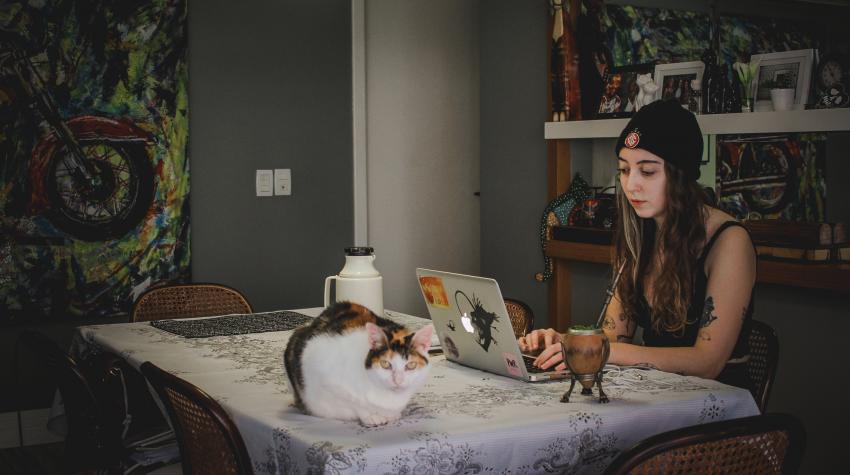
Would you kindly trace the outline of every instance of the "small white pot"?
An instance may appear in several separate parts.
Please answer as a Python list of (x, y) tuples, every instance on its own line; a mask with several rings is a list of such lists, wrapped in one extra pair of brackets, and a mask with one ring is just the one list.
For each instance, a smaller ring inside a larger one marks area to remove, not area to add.
[(774, 111), (784, 111), (791, 110), (794, 105), (794, 97), (795, 89), (791, 88), (785, 88), (781, 89), (770, 89), (771, 99)]

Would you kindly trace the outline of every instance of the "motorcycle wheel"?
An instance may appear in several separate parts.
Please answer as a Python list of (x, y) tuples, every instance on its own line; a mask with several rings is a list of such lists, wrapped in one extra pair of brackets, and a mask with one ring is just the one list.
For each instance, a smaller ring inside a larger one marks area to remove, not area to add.
[(144, 143), (140, 142), (122, 142), (99, 139), (79, 141), (84, 154), (91, 160), (99, 183), (93, 186), (74, 175), (68, 149), (58, 148), (50, 160), (46, 176), (46, 191), (50, 206), (50, 220), (56, 227), (74, 237), (85, 241), (100, 241), (119, 238), (136, 228), (146, 215), (153, 201), (154, 189), (154, 173)]

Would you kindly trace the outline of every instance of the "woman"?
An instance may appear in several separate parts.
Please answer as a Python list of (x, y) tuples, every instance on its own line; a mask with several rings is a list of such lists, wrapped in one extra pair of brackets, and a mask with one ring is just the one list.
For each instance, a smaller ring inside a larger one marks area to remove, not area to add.
[[(729, 215), (705, 203), (704, 194), (697, 182), (703, 147), (702, 136), (695, 117), (673, 99), (648, 104), (636, 113), (621, 134), (616, 145), (619, 179), (615, 268), (623, 271), (601, 324), (611, 344), (609, 363), (624, 365), (645, 365), (665, 371), (722, 380), (733, 384), (745, 382), (742, 362), (746, 360), (746, 323), (752, 315), (751, 297), (756, 273), (756, 255), (748, 232)], [(543, 350), (535, 361), (540, 368), (563, 367), (559, 333), (552, 329), (534, 331), (518, 340), (523, 351)], [(637, 326), (643, 327), (644, 345), (631, 344)]]

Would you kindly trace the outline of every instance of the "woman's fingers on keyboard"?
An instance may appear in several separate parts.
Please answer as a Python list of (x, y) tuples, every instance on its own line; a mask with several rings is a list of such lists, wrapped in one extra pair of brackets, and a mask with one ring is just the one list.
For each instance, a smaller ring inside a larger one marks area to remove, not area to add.
[(526, 343), (524, 335), (523, 337), (519, 337), (517, 340), (520, 350), (520, 351), (524, 352), (529, 350), (528, 346)]
[(520, 344), (521, 351), (534, 351), (539, 349), (546, 348), (556, 343), (559, 343), (561, 338), (560, 334), (553, 329), (549, 328), (550, 329), (544, 329), (534, 330), (525, 336), (520, 338), (523, 340)]
[(535, 365), (546, 370), (562, 360), (560, 345), (550, 345), (539, 354), (535, 361)]

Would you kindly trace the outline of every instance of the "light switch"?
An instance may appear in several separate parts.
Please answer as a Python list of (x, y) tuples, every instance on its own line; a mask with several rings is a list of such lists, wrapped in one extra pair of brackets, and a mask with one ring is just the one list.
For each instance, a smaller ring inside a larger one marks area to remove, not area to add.
[(292, 190), (291, 169), (274, 169), (274, 195), (292, 195)]
[(260, 197), (273, 196), (273, 170), (256, 170), (256, 196)]

